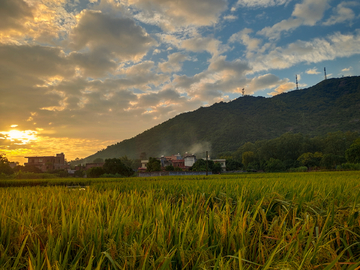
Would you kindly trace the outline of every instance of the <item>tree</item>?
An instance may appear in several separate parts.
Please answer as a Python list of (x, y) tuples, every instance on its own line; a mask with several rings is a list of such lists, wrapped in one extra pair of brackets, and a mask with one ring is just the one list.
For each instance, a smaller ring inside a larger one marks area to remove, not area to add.
[(340, 156), (332, 154), (324, 154), (321, 160), (320, 164), (321, 166), (326, 168), (327, 169), (335, 169), (336, 167), (336, 165), (341, 165), (341, 164), (346, 162), (346, 159), (342, 156)]
[(245, 167), (246, 168), (247, 168), (249, 164), (254, 162), (256, 161), (255, 159), (255, 155), (253, 151), (247, 151), (242, 154), (242, 162)]
[(314, 167), (319, 167), (320, 165), (321, 160), (323, 156), (323, 154), (319, 152), (311, 153), (312, 152), (308, 152), (303, 154), (298, 158), (298, 160), (301, 164), (301, 165), (305, 166), (309, 168)]
[(126, 166), (121, 160), (122, 159), (115, 158), (111, 158), (113, 159), (106, 159), (104, 164), (103, 167), (105, 173), (112, 174), (119, 174), (125, 176), (130, 176), (134, 174), (134, 172), (131, 168)]
[(175, 169), (173, 165), (169, 165), (165, 167), (165, 171), (175, 171)]
[(161, 166), (160, 161), (155, 158), (151, 157), (150, 156), (146, 171), (148, 172), (161, 171)]
[(10, 163), (6, 157), (2, 155), (0, 155), (0, 174), (3, 173), (7, 175), (13, 174), (13, 171), (11, 167), (10, 168)]
[(103, 168), (99, 167), (94, 167), (90, 168), (87, 172), (88, 176), (92, 178), (97, 178), (104, 174), (105, 172)]
[(360, 163), (360, 139), (358, 139), (346, 150), (345, 154), (346, 160), (350, 163)]
[(212, 170), (211, 170), (213, 174), (220, 174), (222, 172), (222, 168), (220, 163), (214, 163)]
[(240, 162), (233, 159), (227, 159), (226, 162), (226, 170), (229, 171), (233, 171), (241, 169), (242, 164)]
[(276, 172), (285, 171), (285, 166), (282, 161), (278, 159), (271, 158), (266, 162), (265, 166), (265, 170), (268, 172)]
[(93, 163), (102, 163), (105, 161), (101, 158), (97, 158), (93, 160)]
[(84, 177), (85, 173), (83, 170), (77, 170), (74, 172), (74, 176), (77, 177)]
[[(193, 165), (192, 167), (192, 171), (206, 171), (206, 160), (202, 159), (198, 159)], [(214, 167), (214, 162), (212, 160), (208, 160), (208, 171), (212, 171)], [(221, 166), (219, 163), (220, 167), (221, 169)]]

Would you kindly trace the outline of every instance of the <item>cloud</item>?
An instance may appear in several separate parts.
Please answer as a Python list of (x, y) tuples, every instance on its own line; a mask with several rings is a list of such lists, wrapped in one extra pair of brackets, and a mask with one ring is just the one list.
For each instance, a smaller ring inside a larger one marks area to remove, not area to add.
[(306, 72), (306, 74), (316, 75), (322, 73), (318, 71), (317, 72), (317, 68), (311, 68), (313, 69), (308, 69)]
[(128, 4), (140, 10), (140, 13), (134, 17), (140, 20), (147, 23), (158, 25), (163, 29), (172, 31), (180, 27), (187, 27), (192, 25), (197, 27), (201, 26), (205, 26), (217, 23), (219, 15), (226, 9), (228, 3), (224, 0), (199, 0), (195, 1), (189, 0), (176, 1), (170, 0), (128, 0)]
[(190, 33), (191, 38), (185, 37), (177, 37), (176, 35), (164, 34), (160, 34), (159, 37), (161, 38), (162, 42), (170, 44), (176, 48), (185, 50), (193, 52), (202, 52), (206, 51), (210, 53), (214, 57), (225, 52), (229, 49), (229, 46), (225, 44), (225, 45), (219, 40), (214, 38), (212, 35), (208, 36), (203, 36), (195, 31)]
[(251, 29), (245, 28), (243, 30), (234, 34), (229, 38), (229, 42), (231, 43), (238, 42), (245, 45), (247, 47), (247, 51), (249, 54), (249, 52), (257, 50), (262, 41), (259, 39), (250, 37), (249, 34), (253, 32)]
[(71, 33), (72, 46), (75, 50), (79, 50), (87, 48), (94, 52), (98, 52), (102, 51), (104, 55), (108, 54), (114, 56), (123, 61), (126, 60), (137, 61), (143, 58), (149, 49), (156, 44), (155, 40), (148, 35), (145, 30), (138, 25), (130, 18), (121, 18), (115, 17), (96, 11), (84, 10), (78, 16), (78, 23)]
[(346, 6), (352, 6), (357, 4), (353, 2), (342, 2), (335, 8), (333, 8), (333, 11), (334, 15), (333, 15), (325, 22), (322, 24), (328, 26), (333, 25), (338, 23), (342, 23), (346, 21), (352, 21), (355, 17), (353, 10)]
[(266, 27), (261, 30), (257, 32), (257, 34), (266, 36), (270, 39), (279, 39), (282, 32), (286, 31), (290, 31), (295, 29), (302, 25), (313, 26), (320, 20), (321, 20), (326, 9), (329, 7), (328, 2), (330, 0), (319, 0), (315, 1), (309, 0), (303, 0), (303, 2), (299, 4), (296, 4), (293, 12), (291, 17), (276, 24), (270, 27)]
[(255, 7), (266, 7), (282, 5), (288, 4), (292, 0), (238, 0), (236, 6)]
[(227, 15), (223, 17), (224, 20), (231, 21), (239, 19), (237, 18), (239, 17), (229, 14), (231, 15)]
[(295, 86), (296, 87), (295, 83), (291, 82), (284, 82), (284, 83), (280, 85), (280, 86), (276, 88), (274, 92), (269, 93), (270, 96), (273, 96), (290, 91), (290, 90), (294, 90)]
[(227, 61), (225, 56), (219, 56), (212, 59), (208, 68), (208, 69), (191, 77), (185, 76), (174, 76), (173, 84), (176, 88), (185, 89), (188, 96), (192, 98), (198, 99), (204, 102), (212, 103), (215, 101), (220, 101), (225, 97), (225, 93), (240, 93), (240, 87), (246, 85), (247, 81), (248, 81), (245, 76), (248, 71), (251, 70), (247, 62), (238, 60), (232, 61)]
[(207, 51), (211, 54), (213, 55), (217, 55), (223, 52), (227, 49), (223, 46), (221, 46), (221, 42), (218, 40), (210, 36), (207, 37), (197, 36), (196, 37), (184, 40), (181, 43), (180, 48), (185, 49), (189, 51), (198, 52)]
[(347, 68), (345, 68), (340, 71), (344, 72), (348, 72), (353, 68), (351, 67)]
[(21, 0), (2, 0), (2, 3), (0, 5), (0, 15), (1, 19), (0, 30), (2, 32), (9, 30), (14, 30), (23, 31), (25, 28), (25, 23), (29, 20), (33, 19), (33, 10), (25, 1)]
[(168, 56), (168, 61), (166, 62), (160, 63), (159, 66), (160, 70), (165, 73), (177, 72), (181, 70), (182, 66), (182, 62), (189, 59), (187, 56), (181, 53), (173, 53)]
[(311, 0), (305, 0), (300, 4), (296, 4), (294, 10), (292, 14), (292, 16), (297, 18), (302, 19), (302, 24), (304, 25), (313, 26), (320, 20), (321, 20), (326, 9), (329, 7), (328, 2), (330, 0), (319, 0), (315, 1)]
[(84, 76), (89, 77), (96, 78), (105, 76), (109, 72), (114, 72), (118, 66), (116, 62), (111, 58), (107, 51), (104, 51), (100, 49), (96, 49), (92, 51), (84, 53), (74, 52), (71, 53), (69, 58), (73, 60), (74, 64), (82, 70)]
[(342, 34), (337, 32), (324, 38), (318, 38), (308, 41), (298, 41), (289, 44), (285, 47), (270, 48), (270, 50), (263, 52), (250, 60), (254, 71), (257, 71), (273, 69), (283, 69), (288, 68), (296, 64), (304, 62), (309, 64), (312, 63), (318, 63), (327, 60), (333, 60), (339, 57), (346, 57), (357, 54), (360, 54), (360, 48), (358, 45), (360, 41), (360, 30), (356, 30), (355, 34)]
[(292, 90), (295, 88), (295, 83), (291, 82), (289, 82), (289, 79), (281, 79), (277, 76), (272, 74), (264, 74), (266, 75), (261, 75), (253, 78), (249, 81), (245, 88), (247, 94), (252, 94), (260, 90), (276, 88), (274, 92), (270, 93), (269, 95), (273, 96), (287, 91)]

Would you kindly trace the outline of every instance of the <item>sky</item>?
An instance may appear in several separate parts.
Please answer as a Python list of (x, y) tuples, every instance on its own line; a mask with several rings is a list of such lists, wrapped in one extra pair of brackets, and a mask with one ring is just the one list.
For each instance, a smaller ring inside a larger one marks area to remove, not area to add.
[(221, 101), (227, 102), (242, 96), (242, 88), (246, 95), (269, 97), (296, 89), (295, 79), (297, 75), (300, 90), (312, 86), (323, 80), (325, 66), (328, 78), (347, 76), (359, 76), (360, 70), (360, 1), (310, 0), (142, 0), (0, 0), (0, 154), (5, 155), (11, 161), (25, 162), (28, 156), (51, 156), (63, 152), (68, 161), (88, 156), (110, 145), (132, 137), (181, 113), (195, 110), (201, 106), (208, 106)]

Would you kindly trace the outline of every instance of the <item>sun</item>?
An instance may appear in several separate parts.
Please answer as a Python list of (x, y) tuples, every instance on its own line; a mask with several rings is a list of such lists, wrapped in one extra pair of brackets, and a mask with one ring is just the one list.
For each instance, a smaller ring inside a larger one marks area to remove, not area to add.
[(37, 132), (32, 130), (27, 130), (21, 131), (13, 129), (7, 132), (1, 132), (6, 135), (6, 139), (7, 139), (13, 142), (16, 142), (16, 144), (26, 144), (32, 141), (38, 140), (37, 139), (37, 135), (36, 137)]

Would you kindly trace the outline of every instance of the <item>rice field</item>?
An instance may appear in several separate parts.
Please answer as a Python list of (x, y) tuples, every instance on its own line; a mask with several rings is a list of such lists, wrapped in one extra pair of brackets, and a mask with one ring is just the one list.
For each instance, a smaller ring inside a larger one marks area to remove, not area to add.
[(87, 180), (90, 186), (83, 188), (69, 188), (61, 186), (9, 187), (0, 189), (0, 269), (177, 269), (354, 269), (360, 269), (360, 172), (319, 172), (313, 173), (251, 174), (152, 178), (125, 178), (109, 181), (105, 179)]

